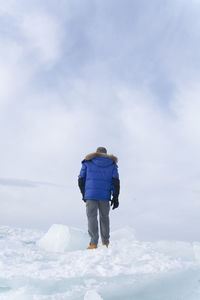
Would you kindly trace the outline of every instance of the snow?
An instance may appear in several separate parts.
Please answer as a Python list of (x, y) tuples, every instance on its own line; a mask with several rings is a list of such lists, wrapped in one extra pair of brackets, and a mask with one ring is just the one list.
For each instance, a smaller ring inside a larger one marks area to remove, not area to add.
[(59, 224), (53, 224), (46, 233), (38, 230), (14, 228), (4, 226), (0, 226), (0, 300), (66, 300), (70, 299), (95, 300), (117, 299), (164, 300), (196, 300), (200, 299), (200, 242), (189, 243), (182, 241), (168, 241), (144, 242), (136, 240), (134, 230), (129, 227), (122, 228), (111, 233), (111, 242), (108, 248), (100, 244), (97, 250), (86, 250), (89, 240), (87, 233), (82, 230)]
[(191, 243), (186, 242), (182, 241), (166, 241), (162, 240), (164, 241), (158, 241), (153, 244), (152, 247), (156, 250), (170, 256), (171, 257), (178, 259), (182, 258), (184, 260), (190, 260), (195, 258), (193, 248), (191, 244)]
[(84, 297), (84, 300), (103, 300), (101, 296), (95, 291), (91, 290), (93, 291), (87, 291)]

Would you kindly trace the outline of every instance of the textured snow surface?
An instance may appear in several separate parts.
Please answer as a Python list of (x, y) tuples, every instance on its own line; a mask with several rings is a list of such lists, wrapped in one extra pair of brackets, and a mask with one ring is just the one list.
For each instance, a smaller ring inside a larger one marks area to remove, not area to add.
[(0, 300), (38, 300), (42, 299), (55, 300), (79, 299), (86, 300), (118, 299), (157, 300), (200, 300), (200, 242), (190, 243), (178, 241), (141, 242), (136, 240), (133, 228), (126, 227), (111, 233), (111, 243), (109, 248), (99, 245), (98, 249), (92, 250), (86, 250), (89, 240), (87, 233), (77, 229), (55, 223), (46, 233), (34, 230), (13, 228), (0, 226)]

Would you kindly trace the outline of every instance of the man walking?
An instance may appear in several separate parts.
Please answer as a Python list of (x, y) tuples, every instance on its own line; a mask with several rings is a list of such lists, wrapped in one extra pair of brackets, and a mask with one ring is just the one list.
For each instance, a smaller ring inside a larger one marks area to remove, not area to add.
[(86, 202), (86, 210), (88, 221), (88, 232), (91, 238), (89, 247), (86, 249), (93, 249), (97, 248), (99, 236), (98, 227), (98, 222), (97, 215), (99, 211), (100, 232), (101, 236), (102, 244), (108, 247), (109, 243), (110, 233), (110, 226), (109, 217), (110, 205), (109, 201), (111, 201), (111, 205), (114, 209), (118, 207), (119, 203), (118, 198), (120, 189), (120, 185), (117, 162), (119, 160), (113, 155), (108, 155), (106, 148), (102, 147), (98, 147), (96, 152), (89, 154), (82, 162), (82, 167), (78, 179), (78, 184), (83, 197), (82, 199)]

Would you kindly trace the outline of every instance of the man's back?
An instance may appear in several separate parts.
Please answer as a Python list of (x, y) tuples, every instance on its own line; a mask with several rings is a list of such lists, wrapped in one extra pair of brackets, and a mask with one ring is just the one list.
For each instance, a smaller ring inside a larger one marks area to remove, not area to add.
[(106, 156), (100, 156), (95, 154), (87, 156), (85, 160), (83, 162), (85, 172), (85, 199), (105, 200), (109, 201), (111, 196), (111, 192), (113, 191), (113, 185), (112, 178), (118, 178), (118, 175), (117, 166), (115, 162), (116, 160), (117, 159), (113, 160), (113, 155), (112, 157)]

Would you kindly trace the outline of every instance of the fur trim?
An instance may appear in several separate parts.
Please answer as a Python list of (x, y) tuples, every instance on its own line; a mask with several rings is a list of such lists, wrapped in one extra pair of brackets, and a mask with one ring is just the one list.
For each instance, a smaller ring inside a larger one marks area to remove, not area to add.
[(88, 154), (85, 158), (86, 161), (88, 161), (94, 158), (95, 157), (99, 156), (100, 157), (104, 157), (112, 159), (116, 164), (118, 162), (118, 158), (115, 156), (111, 154), (112, 155), (104, 154), (106, 153), (93, 152), (95, 153)]

